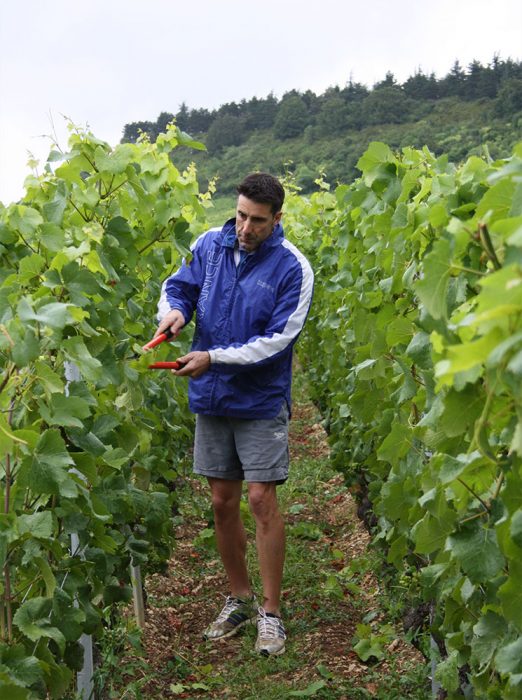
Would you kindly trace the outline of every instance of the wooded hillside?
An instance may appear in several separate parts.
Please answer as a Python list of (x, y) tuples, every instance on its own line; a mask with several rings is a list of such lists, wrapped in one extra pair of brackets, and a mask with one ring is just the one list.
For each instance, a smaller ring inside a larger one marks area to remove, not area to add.
[[(487, 66), (475, 60), (464, 69), (457, 60), (446, 76), (440, 78), (417, 71), (400, 85), (391, 72), (371, 89), (350, 79), (344, 87), (335, 86), (318, 95), (311, 91), (289, 90), (279, 101), (274, 95), (224, 104), (215, 110), (191, 109), (183, 102), (176, 113), (165, 111), (154, 121), (141, 121), (124, 125), (122, 141), (134, 142), (143, 131), (154, 141), (172, 119), (183, 130), (205, 143), (208, 151), (193, 154), (201, 182), (217, 177), (217, 195), (232, 194), (239, 176), (254, 168), (265, 169), (281, 175), (290, 170), (304, 193), (314, 191), (317, 174), (322, 171), (329, 182), (344, 182), (358, 175), (354, 165), (372, 140), (383, 140), (393, 148), (428, 146), (435, 155), (446, 153), (451, 161), (459, 161), (472, 154), (482, 154), (486, 148), (494, 159), (511, 152), (522, 125), (522, 62), (495, 57)], [(178, 160), (186, 163), (187, 153), (179, 149)]]

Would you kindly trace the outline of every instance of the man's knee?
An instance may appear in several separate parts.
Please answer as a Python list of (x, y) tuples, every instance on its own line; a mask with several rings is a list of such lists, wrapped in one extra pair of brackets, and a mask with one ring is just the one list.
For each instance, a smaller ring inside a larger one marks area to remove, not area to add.
[(239, 512), (239, 503), (241, 494), (241, 490), (234, 482), (223, 482), (215, 480), (211, 484), (211, 498), (213, 510), (216, 518), (221, 519), (231, 517)]
[(265, 523), (270, 521), (279, 513), (276, 493), (275, 484), (256, 484), (249, 484), (249, 489), (248, 498), (251, 511), (256, 521), (260, 523)]

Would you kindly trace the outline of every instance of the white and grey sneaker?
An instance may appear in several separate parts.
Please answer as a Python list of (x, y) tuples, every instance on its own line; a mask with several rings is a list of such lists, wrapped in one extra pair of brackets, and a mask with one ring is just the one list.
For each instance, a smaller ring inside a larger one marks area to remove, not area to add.
[(218, 616), (206, 629), (203, 634), (204, 638), (209, 640), (226, 638), (234, 635), (245, 625), (256, 617), (257, 600), (254, 595), (250, 600), (243, 600), (239, 598), (231, 596), (227, 596), (225, 604)]
[(262, 607), (259, 607), (257, 618), (257, 628), (258, 634), (255, 646), (255, 651), (266, 656), (283, 654), (285, 650), (286, 633), (281, 618), (271, 613), (267, 613)]

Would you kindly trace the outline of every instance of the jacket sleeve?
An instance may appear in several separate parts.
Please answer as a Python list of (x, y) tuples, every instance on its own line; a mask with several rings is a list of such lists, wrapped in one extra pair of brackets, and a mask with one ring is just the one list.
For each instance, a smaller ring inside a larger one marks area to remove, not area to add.
[(158, 306), (157, 320), (161, 321), (169, 311), (176, 309), (181, 311), (187, 324), (191, 319), (196, 307), (201, 287), (202, 273), (202, 253), (205, 237), (212, 231), (208, 231), (199, 237), (191, 248), (193, 255), (190, 262), (183, 261), (178, 271), (164, 281)]
[(294, 344), (304, 325), (310, 307), (313, 291), (313, 272), (307, 260), (300, 252), (295, 249), (300, 269), (293, 274), (288, 275), (286, 284), (280, 294), (275, 309), (263, 335), (251, 337), (247, 342), (242, 344), (236, 343), (223, 348), (217, 348), (209, 350), (212, 364), (218, 364), (242, 366), (257, 364), (265, 364), (276, 359)]

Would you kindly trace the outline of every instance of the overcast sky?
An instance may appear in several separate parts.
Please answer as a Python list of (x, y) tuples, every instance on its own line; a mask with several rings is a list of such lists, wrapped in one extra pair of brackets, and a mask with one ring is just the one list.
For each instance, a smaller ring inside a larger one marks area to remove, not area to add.
[(279, 98), (289, 89), (324, 91), (328, 86), (343, 85), (351, 78), (370, 87), (390, 70), (402, 82), (417, 69), (443, 77), (457, 58), (464, 67), (474, 58), (487, 65), (496, 53), (503, 59), (522, 59), (522, 0), (318, 0), (191, 0), (90, 0), (80, 3), (73, 0), (2, 0), (0, 7), (0, 201), (7, 203), (21, 197), (29, 152), (44, 161), (51, 142), (41, 137), (54, 129), (63, 148), (67, 141), (63, 114), (79, 125), (88, 125), (96, 135), (114, 145), (120, 140), (124, 123), (141, 120), (155, 120), (161, 111), (176, 112), (183, 101), (190, 107), (215, 108), (224, 103), (273, 93)]

